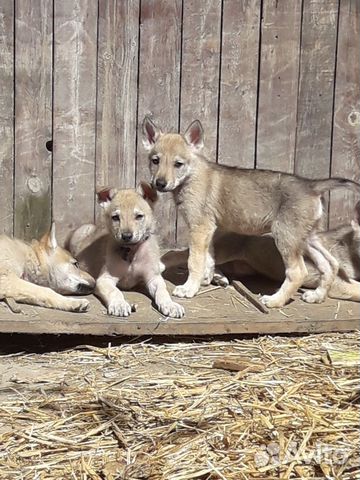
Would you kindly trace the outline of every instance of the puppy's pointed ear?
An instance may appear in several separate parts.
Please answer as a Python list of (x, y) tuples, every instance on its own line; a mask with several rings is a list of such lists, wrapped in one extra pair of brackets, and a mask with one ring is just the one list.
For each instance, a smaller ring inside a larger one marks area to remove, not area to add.
[(99, 204), (102, 208), (104, 208), (109, 205), (111, 201), (117, 193), (117, 189), (110, 187), (100, 187), (97, 191), (97, 200)]
[(41, 244), (48, 250), (54, 250), (57, 248), (58, 244), (56, 238), (56, 231), (55, 222), (52, 222), (50, 229), (46, 234), (44, 234), (40, 241)]
[(355, 236), (356, 239), (360, 238), (360, 200), (355, 206), (355, 216), (354, 220), (351, 221), (351, 226), (354, 232)]
[(141, 181), (136, 190), (143, 198), (151, 204), (153, 204), (157, 201), (158, 197), (157, 191), (151, 187), (149, 183)]
[(204, 131), (201, 122), (198, 120), (194, 120), (189, 126), (184, 135), (186, 142), (197, 150), (201, 150), (203, 148), (204, 144)]
[(162, 133), (160, 129), (155, 125), (149, 116), (145, 116), (142, 126), (142, 139), (143, 145), (146, 151), (151, 151), (151, 150), (158, 139)]

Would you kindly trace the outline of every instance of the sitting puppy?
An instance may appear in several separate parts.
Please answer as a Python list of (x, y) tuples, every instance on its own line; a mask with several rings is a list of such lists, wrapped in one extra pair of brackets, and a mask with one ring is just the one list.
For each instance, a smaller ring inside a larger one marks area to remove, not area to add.
[(60, 294), (89, 294), (95, 286), (95, 280), (87, 273), (79, 269), (79, 265), (69, 252), (58, 246), (55, 235), (55, 224), (53, 223), (49, 233), (43, 236), (40, 241), (34, 240), (29, 244), (17, 239), (12, 239), (5, 235), (0, 235), (0, 300), (13, 298), (17, 302), (61, 310), (79, 312), (86, 311), (89, 306), (89, 301), (82, 299), (66, 298)]
[[(221, 270), (215, 270), (213, 283), (226, 287), (229, 283), (223, 272), (235, 279), (247, 275), (260, 274), (277, 281), (283, 281), (285, 274), (285, 269), (283, 261), (272, 236), (268, 235), (260, 236), (243, 236), (232, 233), (218, 233), (214, 239), (215, 260), (217, 266), (221, 265)], [(318, 233), (320, 240), (336, 259), (339, 264), (339, 271), (329, 290), (329, 297), (337, 299), (350, 300), (360, 302), (360, 201), (355, 208), (355, 218), (350, 225), (344, 225), (328, 231)], [(188, 260), (188, 249), (168, 252), (161, 258), (167, 269), (179, 265), (185, 265)], [(320, 273), (309, 257), (305, 256), (305, 262), (308, 273), (301, 286), (316, 289), (320, 281)]]
[(131, 307), (126, 301), (122, 293), (117, 287), (124, 289), (130, 289), (143, 282), (161, 313), (167, 316), (179, 318), (185, 314), (182, 306), (172, 301), (161, 274), (163, 267), (160, 261), (160, 254), (157, 240), (153, 233), (154, 221), (152, 207), (157, 198), (156, 192), (147, 183), (141, 183), (138, 189), (117, 190), (112, 188), (103, 189), (98, 194), (98, 201), (105, 211), (107, 234), (103, 229), (91, 224), (84, 225), (75, 231), (69, 241), (70, 251), (77, 254), (80, 262), (83, 267), (97, 278), (95, 292), (105, 304), (110, 315), (127, 317), (131, 312)]

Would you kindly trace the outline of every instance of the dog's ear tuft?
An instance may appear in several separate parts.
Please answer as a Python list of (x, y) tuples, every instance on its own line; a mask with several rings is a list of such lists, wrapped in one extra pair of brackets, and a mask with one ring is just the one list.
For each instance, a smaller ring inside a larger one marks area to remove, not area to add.
[(145, 116), (142, 126), (142, 139), (145, 150), (150, 151), (160, 136), (162, 132), (161, 131), (153, 122), (149, 116)]
[(202, 125), (200, 121), (198, 120), (194, 120), (189, 126), (184, 135), (186, 142), (191, 146), (192, 146), (198, 150), (200, 150), (204, 145), (203, 141), (204, 133)]
[(355, 220), (360, 226), (360, 201), (358, 201), (355, 206)]
[(97, 199), (100, 206), (104, 208), (107, 204), (109, 204), (114, 197), (118, 191), (114, 188), (110, 187), (100, 187), (97, 191)]
[(52, 222), (50, 229), (46, 234), (44, 234), (40, 241), (41, 244), (48, 250), (54, 250), (57, 248), (58, 244), (56, 238), (56, 233), (55, 222)]
[(149, 183), (145, 182), (142, 181), (137, 188), (137, 191), (144, 199), (152, 204), (156, 202), (158, 198), (158, 195), (156, 190), (152, 188), (152, 187)]

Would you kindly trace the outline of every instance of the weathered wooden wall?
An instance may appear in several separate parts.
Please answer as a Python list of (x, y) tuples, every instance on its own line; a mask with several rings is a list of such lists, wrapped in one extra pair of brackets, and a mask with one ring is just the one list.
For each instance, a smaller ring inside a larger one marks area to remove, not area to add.
[[(112, 184), (121, 187), (132, 187), (141, 179), (148, 179), (147, 159), (142, 147), (138, 126), (145, 114), (150, 114), (166, 129), (183, 130), (192, 119), (198, 118), (204, 123), (211, 160), (224, 164), (280, 170), (310, 177), (344, 176), (360, 182), (360, 0), (1, 0), (0, 8), (0, 231), (29, 239), (44, 232), (53, 217), (58, 223), (59, 238), (63, 240), (69, 230), (84, 222), (91, 222), (99, 216), (94, 193), (96, 185)], [(164, 239), (171, 243), (184, 239), (183, 225), (176, 213), (170, 197), (163, 195), (157, 210)], [(330, 194), (329, 223), (333, 226), (351, 219), (355, 196), (345, 190)]]

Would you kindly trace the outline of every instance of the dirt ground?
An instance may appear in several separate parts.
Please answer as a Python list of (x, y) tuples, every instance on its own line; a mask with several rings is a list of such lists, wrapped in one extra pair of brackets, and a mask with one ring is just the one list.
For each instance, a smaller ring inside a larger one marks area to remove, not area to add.
[[(104, 480), (127, 479), (175, 480), (302, 479), (315, 478), (350, 480), (360, 477), (359, 446), (359, 369), (357, 361), (333, 364), (328, 353), (337, 352), (343, 356), (359, 349), (359, 333), (345, 333), (292, 337), (262, 337), (238, 340), (188, 341), (161, 344), (136, 340), (115, 346), (79, 346), (66, 349), (52, 337), (52, 342), (30, 337), (17, 348), (43, 349), (44, 353), (13, 353), (0, 356), (0, 476), (1, 480), (34, 479), (80, 480), (91, 479)], [(3, 337), (9, 348), (16, 337)]]

